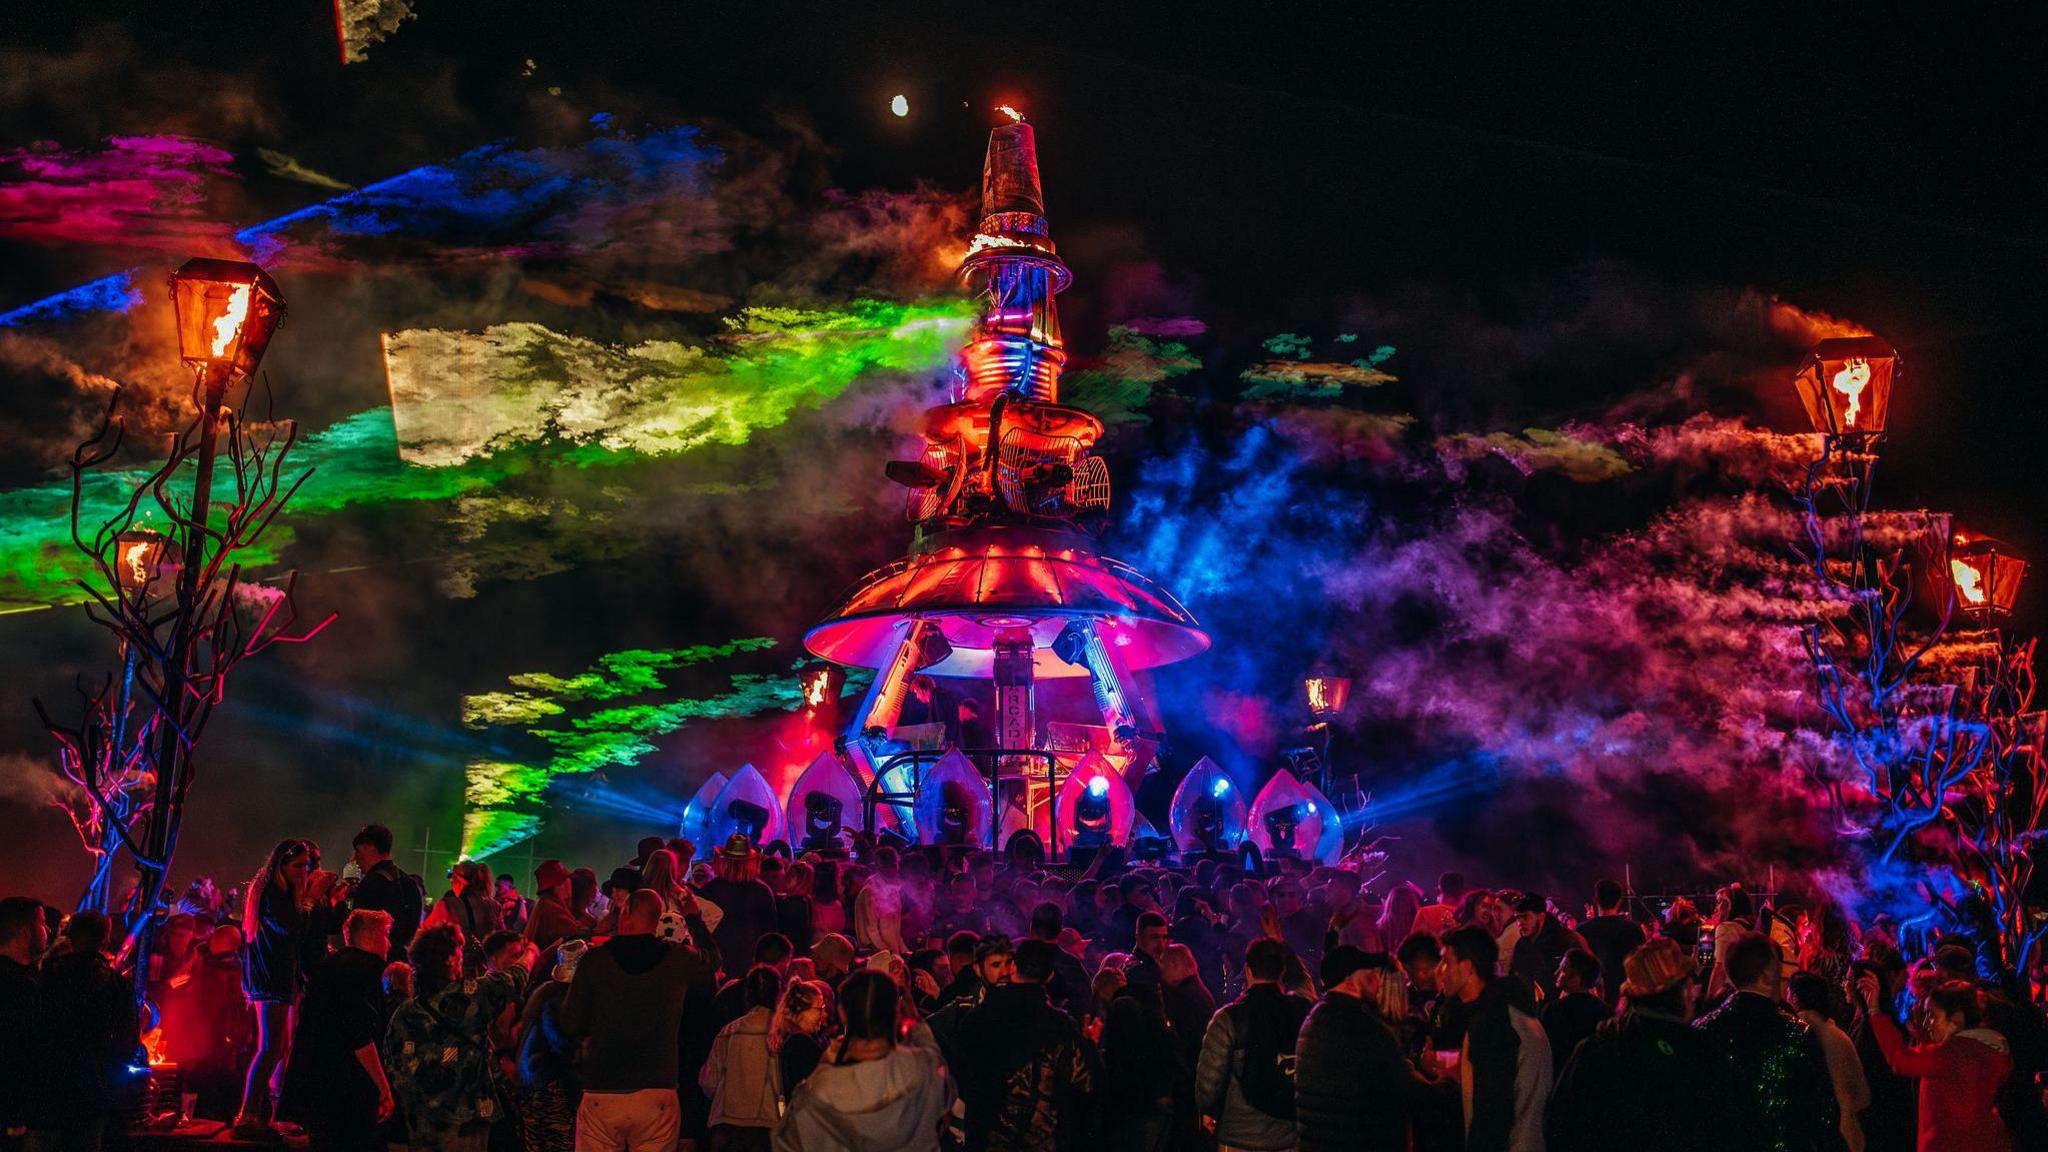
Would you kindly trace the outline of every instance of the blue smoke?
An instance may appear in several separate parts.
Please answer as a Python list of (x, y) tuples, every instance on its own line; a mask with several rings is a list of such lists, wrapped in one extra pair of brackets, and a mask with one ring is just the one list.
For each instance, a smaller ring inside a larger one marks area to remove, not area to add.
[(17, 327), (32, 323), (70, 321), (88, 313), (124, 313), (142, 302), (142, 293), (134, 286), (135, 269), (130, 269), (77, 287), (0, 314), (0, 327)]
[(504, 244), (540, 237), (565, 235), (578, 211), (597, 205), (623, 205), (643, 198), (678, 195), (697, 189), (720, 153), (701, 142), (694, 127), (674, 127), (636, 138), (606, 136), (573, 148), (520, 150), (497, 144), (476, 148), (445, 164), (426, 165), (240, 231), (235, 238), (259, 260), (272, 259), (310, 227), (333, 237), (373, 237), (397, 234), (449, 243)]
[(1322, 649), (1329, 618), (1327, 576), (1342, 567), (1364, 535), (1369, 502), (1360, 494), (1315, 478), (1299, 451), (1262, 422), (1218, 444), (1195, 442), (1143, 466), (1114, 533), (1127, 559), (1179, 596), (1216, 642), (1209, 652), (1166, 673), (1180, 690), (1163, 694), (1170, 711), (1176, 702), (1194, 713), (1168, 722), (1206, 726), (1201, 699), (1210, 689), (1263, 698), (1279, 705), (1298, 689), (1301, 676)]

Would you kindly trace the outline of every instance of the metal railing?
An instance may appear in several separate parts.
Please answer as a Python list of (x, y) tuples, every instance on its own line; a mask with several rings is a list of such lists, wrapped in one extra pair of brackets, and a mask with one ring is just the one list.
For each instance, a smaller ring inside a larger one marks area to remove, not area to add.
[[(1028, 783), (1037, 778), (1034, 774), (1005, 769), (1019, 759), (1044, 760), (1049, 810), (1046, 860), (1061, 859), (1058, 802), (1061, 784), (1066, 774), (1055, 751), (1038, 749), (959, 749), (981, 773), (990, 790), (989, 824), (986, 847), (993, 852), (1000, 851), (1002, 804), (1002, 786), (1008, 779)], [(898, 752), (881, 761), (863, 794), (863, 826), (870, 839), (875, 835), (877, 809), (884, 805), (916, 805), (931, 766), (955, 749), (921, 750)], [(910, 791), (891, 791), (883, 783), (898, 768), (906, 764), (911, 766)]]

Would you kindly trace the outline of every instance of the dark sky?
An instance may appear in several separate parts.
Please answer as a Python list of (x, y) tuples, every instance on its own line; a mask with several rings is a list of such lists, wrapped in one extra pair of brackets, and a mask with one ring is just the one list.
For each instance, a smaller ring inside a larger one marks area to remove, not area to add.
[[(15, 61), (99, 53), (125, 57), (115, 90), (0, 81), (0, 147), (174, 127), (211, 81), (251, 94), (225, 145), (281, 147), (310, 166), (358, 183), (538, 128), (534, 84), (559, 85), (585, 107), (618, 106), (766, 138), (800, 125), (826, 143), (830, 181), (852, 188), (968, 183), (992, 102), (1018, 102), (1039, 127), (1052, 219), (1080, 283), (1063, 301), (1074, 340), (1084, 349), (1119, 311), (1118, 287), (1088, 270), (1142, 256), (1223, 341), (1247, 345), (1276, 330), (1333, 330), (1392, 313), (1405, 315), (1403, 372), (1434, 380), (1417, 405), (1449, 427), (1537, 424), (1635, 392), (1674, 354), (1651, 336), (1582, 360), (1533, 358), (1504, 381), (1469, 363), (1455, 343), (1472, 322), (1537, 329), (1619, 283), (1648, 291), (1753, 289), (1865, 324), (1899, 344), (1907, 364), (1886, 452), (1881, 503), (1948, 507), (2032, 554), (2048, 554), (2037, 510), (2048, 461), (2038, 444), (2048, 280), (2048, 162), (2041, 145), (2048, 91), (2031, 18), (1903, 6), (1642, 4), (1108, 5), (561, 3), (520, 0), (419, 0), (419, 15), (359, 65), (340, 67), (324, 2), (156, 4), (45, 5), (10, 14), (0, 46)], [(9, 250), (0, 285), (10, 303), (107, 271), (79, 253)], [(1787, 395), (1734, 401), (1728, 414), (1794, 429), (1801, 418)], [(529, 588), (447, 628), (490, 631), (544, 596)], [(594, 632), (631, 633), (646, 617), (607, 601), (583, 622)], [(541, 663), (546, 644), (514, 635), (497, 668)], [(455, 673), (419, 693), (421, 716), (445, 716)], [(1469, 321), (1436, 333), (1412, 318), (1439, 308)], [(83, 626), (35, 637), (43, 645), (86, 641)], [(885, 115), (894, 92), (912, 100), (910, 120)], [(618, 577), (639, 592), (656, 576)]]

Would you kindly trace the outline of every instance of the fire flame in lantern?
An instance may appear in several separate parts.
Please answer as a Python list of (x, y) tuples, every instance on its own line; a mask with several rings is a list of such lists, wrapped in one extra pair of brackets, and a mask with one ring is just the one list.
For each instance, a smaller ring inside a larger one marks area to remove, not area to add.
[(1844, 415), (1844, 425), (1855, 426), (1861, 410), (1860, 397), (1871, 379), (1871, 368), (1868, 360), (1860, 357), (1849, 359), (1831, 380), (1831, 388), (1847, 397), (1847, 405)]
[(147, 557), (152, 545), (147, 541), (136, 541), (122, 551), (122, 562), (127, 565), (132, 581), (139, 586), (147, 585), (150, 580), (147, 564)]
[(1974, 605), (1983, 605), (1987, 598), (1987, 591), (1982, 587), (1981, 574), (1977, 568), (1961, 559), (1952, 559), (1951, 564), (1952, 577), (1957, 590), (1967, 604)]
[(147, 1055), (147, 1061), (150, 1067), (159, 1067), (171, 1064), (162, 1028), (160, 1026), (142, 1034), (141, 1041)]
[(1321, 713), (1331, 709), (1330, 692), (1330, 686), (1327, 681), (1319, 679), (1312, 679), (1307, 682), (1307, 688), (1311, 710)]
[(806, 704), (811, 707), (817, 707), (824, 702), (828, 687), (828, 676), (822, 672), (810, 677), (805, 684), (804, 693)]
[(1011, 121), (1020, 123), (1024, 121), (1024, 115), (1015, 107), (1007, 104), (997, 105), (996, 110), (1008, 117)]
[(215, 357), (224, 357), (240, 332), (247, 317), (252, 297), (252, 286), (244, 284), (235, 288), (229, 297), (226, 310), (213, 324), (214, 334), (212, 353)]

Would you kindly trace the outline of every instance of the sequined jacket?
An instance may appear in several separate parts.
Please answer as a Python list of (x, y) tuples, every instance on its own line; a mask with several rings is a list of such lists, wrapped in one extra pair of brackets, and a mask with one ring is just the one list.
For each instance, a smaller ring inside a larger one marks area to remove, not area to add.
[(1821, 1045), (1807, 1025), (1780, 1003), (1758, 993), (1739, 991), (1694, 1025), (1736, 1064), (1741, 1082), (1751, 1086), (1760, 1101), (1763, 1139), (1757, 1148), (1771, 1152), (1834, 1152), (1842, 1147), (1836, 1098)]

